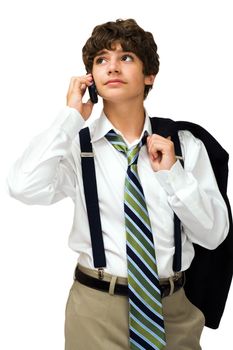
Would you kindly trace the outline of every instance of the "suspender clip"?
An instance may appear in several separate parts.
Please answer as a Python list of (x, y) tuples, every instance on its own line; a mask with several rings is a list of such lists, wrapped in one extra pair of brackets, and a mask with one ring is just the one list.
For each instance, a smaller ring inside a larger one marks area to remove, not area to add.
[(101, 280), (105, 279), (104, 278), (104, 268), (98, 268), (98, 278)]
[(80, 155), (81, 153), (81, 157), (89, 157), (87, 158), (91, 157), (94, 157), (94, 153), (92, 152), (81, 152)]
[(184, 157), (182, 156), (177, 155), (174, 157), (178, 160), (184, 160)]

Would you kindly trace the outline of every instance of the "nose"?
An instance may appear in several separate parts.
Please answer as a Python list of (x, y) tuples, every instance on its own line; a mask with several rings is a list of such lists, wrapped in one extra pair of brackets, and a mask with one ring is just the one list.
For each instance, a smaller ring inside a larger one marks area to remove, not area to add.
[(116, 60), (118, 59), (113, 58), (109, 61), (108, 68), (108, 74), (117, 73), (121, 72), (120, 71), (120, 66), (118, 61)]

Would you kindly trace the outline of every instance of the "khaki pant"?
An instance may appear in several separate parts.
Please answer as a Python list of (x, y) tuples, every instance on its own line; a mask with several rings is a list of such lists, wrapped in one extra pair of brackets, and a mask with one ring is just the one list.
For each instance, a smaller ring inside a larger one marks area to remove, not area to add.
[[(66, 308), (65, 335), (65, 350), (129, 350), (128, 333), (128, 298), (124, 296), (116, 295), (96, 290), (83, 285), (78, 282), (74, 282), (69, 295)], [(200, 350), (200, 338), (205, 322), (204, 316), (201, 311), (194, 306), (187, 298), (183, 288), (170, 296), (163, 298), (163, 308), (165, 324), (167, 343), (166, 350)]]

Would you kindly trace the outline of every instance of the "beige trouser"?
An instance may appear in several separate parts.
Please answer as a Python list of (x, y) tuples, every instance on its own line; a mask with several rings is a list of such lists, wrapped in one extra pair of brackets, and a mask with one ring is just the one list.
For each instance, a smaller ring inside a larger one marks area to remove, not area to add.
[[(129, 350), (128, 333), (128, 299), (126, 296), (114, 295), (87, 287), (75, 281), (70, 291), (66, 308), (65, 335), (65, 350)], [(183, 288), (170, 296), (163, 298), (163, 307), (167, 344), (164, 350), (200, 350), (200, 338), (205, 322), (204, 316), (201, 311), (194, 306), (187, 298)], [(96, 277), (96, 272), (84, 269), (84, 271)], [(117, 283), (127, 283), (125, 278)], [(108, 274), (105, 280), (111, 280)]]

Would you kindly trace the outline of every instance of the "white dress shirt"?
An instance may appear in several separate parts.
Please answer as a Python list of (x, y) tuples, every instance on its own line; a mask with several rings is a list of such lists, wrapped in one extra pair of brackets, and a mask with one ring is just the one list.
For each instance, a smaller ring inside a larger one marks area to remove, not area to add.
[[(158, 271), (161, 278), (165, 278), (173, 275), (172, 265), (174, 250), (174, 234), (173, 211), (177, 214), (182, 223), (182, 270), (188, 269), (194, 256), (193, 242), (209, 249), (215, 249), (226, 237), (229, 226), (227, 209), (224, 201), (219, 191), (205, 147), (201, 141), (193, 136), (189, 131), (178, 131), (185, 163), (184, 170), (178, 160), (169, 171), (165, 170), (154, 172), (151, 167), (148, 156), (146, 146), (142, 147), (138, 161), (138, 171), (144, 192), (150, 217), (158, 265)], [(69, 239), (69, 246), (78, 253), (78, 260), (82, 265), (94, 269), (89, 227), (86, 211), (80, 160), (79, 130), (85, 125), (85, 121), (75, 109), (66, 107), (59, 115), (51, 127), (33, 139), (21, 157), (15, 163), (10, 171), (8, 178), (9, 193), (17, 199), (25, 203), (47, 205), (58, 201), (67, 196), (72, 197), (75, 207), (73, 224)], [(128, 159), (114, 148), (104, 137), (109, 130), (114, 128), (103, 112), (100, 117), (89, 123), (95, 160), (100, 212), (107, 265), (106, 272), (120, 276), (127, 277), (126, 237), (124, 219), (124, 185)], [(143, 133), (147, 131), (151, 134), (151, 127), (148, 115), (146, 115)], [(135, 140), (130, 146), (136, 144), (139, 140)]]

